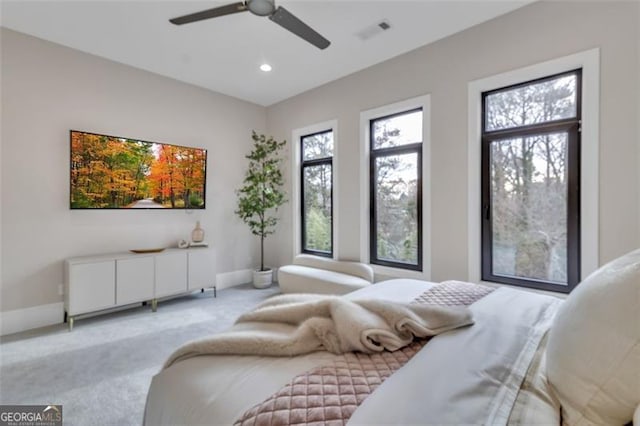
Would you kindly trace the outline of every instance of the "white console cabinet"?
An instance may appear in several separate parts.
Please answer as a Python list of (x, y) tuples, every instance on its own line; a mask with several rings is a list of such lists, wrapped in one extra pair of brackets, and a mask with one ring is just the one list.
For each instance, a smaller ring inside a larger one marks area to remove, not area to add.
[(72, 266), (66, 269), (66, 281), (68, 286), (65, 290), (65, 302), (66, 310), (73, 315), (109, 308), (116, 305), (115, 268), (115, 260), (99, 260), (89, 263), (73, 263)]
[(65, 261), (65, 317), (71, 331), (75, 316), (134, 303), (150, 301), (155, 312), (158, 298), (177, 295), (205, 288), (216, 288), (216, 266), (215, 251), (210, 248), (194, 248), (190, 249), (167, 249), (162, 252), (141, 254), (121, 253), (70, 258)]
[(210, 277), (215, 275), (216, 271), (216, 267), (215, 263), (209, 261), (209, 257), (206, 251), (202, 251), (194, 249), (189, 252), (188, 261), (188, 290), (195, 290), (212, 286), (210, 285)]
[[(156, 256), (155, 269), (156, 283), (155, 291), (156, 297), (163, 297), (183, 293), (188, 290), (188, 271), (187, 267), (188, 261), (188, 257), (194, 256), (194, 253), (189, 253), (186, 255), (182, 251), (176, 252), (172, 252), (160, 254)], [(211, 286), (211, 274), (208, 281), (208, 285), (201, 287), (202, 288)], [(208, 251), (204, 251), (203, 253), (207, 259), (210, 254)]]
[(122, 305), (155, 299), (154, 286), (155, 273), (154, 268), (156, 257), (147, 256), (139, 258), (116, 259), (116, 305)]

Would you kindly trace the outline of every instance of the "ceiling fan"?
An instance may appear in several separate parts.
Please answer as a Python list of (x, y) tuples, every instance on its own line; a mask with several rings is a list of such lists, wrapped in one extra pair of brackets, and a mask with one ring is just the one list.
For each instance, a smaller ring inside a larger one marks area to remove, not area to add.
[(281, 6), (276, 8), (273, 0), (247, 0), (198, 12), (187, 15), (174, 18), (169, 20), (172, 24), (180, 25), (237, 13), (248, 11), (258, 16), (268, 16), (272, 21), (317, 47), (322, 50), (326, 48), (331, 44), (328, 40)]

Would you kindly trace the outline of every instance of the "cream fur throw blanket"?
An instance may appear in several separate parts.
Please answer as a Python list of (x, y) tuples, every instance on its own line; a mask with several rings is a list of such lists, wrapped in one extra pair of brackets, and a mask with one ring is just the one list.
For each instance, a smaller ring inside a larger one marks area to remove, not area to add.
[(335, 296), (303, 294), (292, 294), (273, 297), (260, 304), (253, 310), (241, 316), (229, 331), (185, 344), (170, 356), (163, 368), (167, 368), (175, 362), (199, 355), (222, 354), (279, 356), (292, 356), (323, 350), (336, 354), (355, 351), (373, 353), (385, 350), (394, 351), (407, 345), (416, 337), (427, 337), (473, 323), (470, 311), (465, 307), (452, 307), (421, 304), (402, 304), (376, 299), (354, 301)]

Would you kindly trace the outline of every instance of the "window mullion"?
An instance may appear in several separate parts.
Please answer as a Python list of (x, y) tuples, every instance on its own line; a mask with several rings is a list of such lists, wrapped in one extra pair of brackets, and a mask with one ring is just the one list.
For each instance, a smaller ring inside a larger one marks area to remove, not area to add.
[(332, 157), (324, 157), (326, 158), (313, 159), (309, 160), (305, 160), (302, 162), (302, 166), (307, 166), (328, 165), (326, 164), (331, 165), (332, 163)]
[(421, 142), (416, 144), (406, 145), (379, 149), (372, 151), (372, 155), (379, 157), (379, 156), (383, 156), (402, 155), (420, 151), (422, 146)]
[(485, 131), (484, 134), (491, 137), (493, 139), (505, 139), (511, 137), (515, 138), (516, 137), (526, 136), (540, 134), (552, 133), (569, 129), (577, 123), (579, 123), (578, 118), (572, 118), (570, 119), (559, 120), (543, 123), (538, 123), (527, 126), (514, 127), (505, 129), (490, 131)]

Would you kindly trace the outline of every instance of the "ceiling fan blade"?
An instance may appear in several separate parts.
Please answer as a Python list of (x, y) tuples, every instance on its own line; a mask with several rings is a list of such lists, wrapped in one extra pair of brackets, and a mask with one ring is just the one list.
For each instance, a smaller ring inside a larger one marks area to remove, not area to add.
[(168, 20), (175, 25), (180, 25), (199, 21), (208, 19), (232, 14), (247, 11), (248, 9), (244, 1), (206, 10)]
[(269, 18), (274, 22), (312, 44), (320, 49), (324, 49), (331, 45), (329, 41), (306, 24), (282, 7), (280, 5), (273, 14)]

